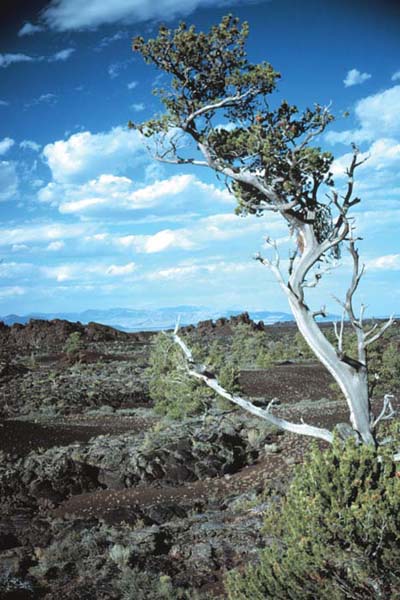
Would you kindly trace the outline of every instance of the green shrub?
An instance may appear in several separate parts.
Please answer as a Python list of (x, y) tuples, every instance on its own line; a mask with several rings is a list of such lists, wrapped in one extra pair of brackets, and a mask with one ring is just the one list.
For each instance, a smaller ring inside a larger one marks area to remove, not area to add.
[(247, 567), (243, 573), (232, 572), (228, 575), (226, 583), (229, 600), (297, 599), (340, 600), (392, 599), (400, 596), (400, 474), (388, 451), (379, 450), (380, 460), (375, 449), (364, 446), (358, 447), (350, 439), (344, 448), (338, 440), (326, 453), (314, 448), (309, 461), (299, 469), (285, 499), (268, 513), (265, 525), (268, 546), (261, 552), (259, 564)]
[(156, 338), (150, 356), (150, 365), (146, 372), (149, 377), (149, 388), (150, 396), (155, 402), (155, 411), (160, 414), (177, 419), (203, 412), (213, 399), (213, 393), (201, 382), (188, 375), (185, 359), (180, 348), (167, 335), (159, 334)]
[(304, 359), (316, 359), (315, 355), (300, 332), (298, 330), (294, 337), (294, 344), (298, 353), (298, 355)]
[(147, 600), (151, 598), (153, 600), (175, 600), (189, 598), (182, 590), (174, 589), (170, 578), (166, 575), (160, 575), (134, 568), (124, 568), (116, 582), (117, 587), (121, 594), (121, 600)]
[(391, 341), (382, 349), (382, 344), (378, 345), (371, 350), (369, 354), (369, 364), (371, 383), (373, 382), (373, 386), (375, 395), (388, 393), (392, 393), (400, 389), (400, 354), (398, 346), (395, 342)]
[(265, 332), (259, 331), (254, 331), (249, 325), (243, 324), (239, 324), (235, 328), (232, 340), (230, 360), (239, 368), (251, 368), (253, 367), (266, 368), (272, 365), (271, 348), (272, 342), (268, 338)]
[(63, 348), (63, 350), (66, 354), (71, 355), (77, 354), (83, 347), (82, 333), (78, 332), (72, 332), (68, 337)]

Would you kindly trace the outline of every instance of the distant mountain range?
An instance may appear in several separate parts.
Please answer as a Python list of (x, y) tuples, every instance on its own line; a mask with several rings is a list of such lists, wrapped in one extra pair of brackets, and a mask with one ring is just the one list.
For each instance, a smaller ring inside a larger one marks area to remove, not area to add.
[[(243, 311), (235, 310), (217, 311), (206, 307), (190, 306), (176, 306), (153, 309), (140, 309), (114, 308), (102, 310), (91, 309), (81, 312), (41, 313), (31, 313), (22, 316), (13, 314), (0, 317), (1, 321), (8, 325), (16, 323), (25, 324), (32, 319), (42, 319), (46, 320), (61, 319), (84, 324), (92, 322), (108, 325), (120, 330), (129, 332), (138, 331), (154, 331), (173, 328), (179, 317), (181, 325), (195, 325), (201, 321), (209, 319), (227, 318), (238, 315)], [(248, 311), (251, 318), (255, 321), (262, 321), (266, 324), (289, 321), (293, 321), (293, 317), (290, 313), (275, 311)], [(328, 315), (327, 319), (321, 320), (337, 320), (337, 315)]]
[[(13, 314), (0, 317), (1, 321), (8, 325), (16, 323), (25, 324), (31, 319), (42, 319), (46, 320), (59, 319), (83, 323), (94, 322), (110, 326), (125, 331), (134, 331), (157, 330), (173, 328), (179, 317), (181, 325), (196, 324), (200, 321), (211, 319), (215, 320), (223, 316), (227, 318), (241, 314), (239, 310), (216, 311), (207, 307), (189, 306), (176, 306), (154, 309), (138, 309), (116, 308), (101, 310), (90, 309), (82, 312), (38, 313), (31, 313), (22, 316)], [(294, 320), (292, 315), (284, 312), (262, 311), (249, 311), (250, 317), (255, 321), (263, 321), (267, 324)]]

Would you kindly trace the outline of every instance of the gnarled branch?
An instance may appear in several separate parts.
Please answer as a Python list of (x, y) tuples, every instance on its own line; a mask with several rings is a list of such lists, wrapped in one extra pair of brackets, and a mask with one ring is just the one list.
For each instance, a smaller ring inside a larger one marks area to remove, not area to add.
[(207, 370), (205, 365), (195, 363), (192, 352), (182, 339), (178, 334), (178, 323), (172, 335), (174, 342), (180, 347), (183, 352), (188, 364), (188, 371), (189, 375), (202, 381), (217, 394), (231, 402), (239, 406), (248, 412), (265, 420), (283, 430), (324, 440), (330, 443), (333, 443), (333, 434), (329, 430), (302, 423), (293, 423), (276, 416), (271, 413), (272, 403), (268, 405), (267, 409), (263, 409), (254, 405), (249, 401), (235, 394), (232, 394), (222, 387), (215, 376)]

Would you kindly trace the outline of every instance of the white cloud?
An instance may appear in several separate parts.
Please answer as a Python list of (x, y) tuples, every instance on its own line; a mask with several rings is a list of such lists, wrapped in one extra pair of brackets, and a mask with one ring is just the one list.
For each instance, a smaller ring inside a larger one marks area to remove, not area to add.
[(227, 190), (218, 188), (211, 184), (205, 184), (190, 174), (176, 175), (166, 179), (158, 180), (146, 186), (139, 188), (131, 178), (106, 174), (102, 174), (99, 178), (92, 179), (80, 185), (65, 183), (52, 182), (37, 192), (39, 200), (59, 207), (60, 212), (66, 214), (91, 214), (101, 211), (113, 212), (120, 210), (137, 210), (162, 205), (168, 200), (168, 206), (187, 203), (187, 197), (193, 199), (195, 194), (201, 203), (215, 201), (219, 203), (232, 203), (232, 199)]
[[(400, 169), (400, 142), (395, 139), (389, 138), (381, 138), (372, 143), (367, 152), (359, 154), (359, 160), (367, 159), (359, 168), (357, 172), (380, 172), (387, 178), (386, 183), (389, 183), (389, 178), (393, 178), (387, 172), (394, 168)], [(348, 153), (335, 160), (332, 166), (332, 171), (335, 177), (344, 177), (347, 169), (351, 163), (352, 157), (352, 153)], [(367, 186), (370, 187), (374, 183), (371, 178)]]
[(37, 143), (31, 140), (23, 140), (19, 145), (21, 149), (25, 150), (28, 149), (37, 152), (39, 152), (41, 148), (41, 146)]
[(69, 263), (53, 266), (45, 266), (40, 268), (41, 273), (45, 278), (56, 280), (57, 282), (76, 281), (84, 281), (86, 282), (97, 281), (102, 278), (109, 277), (124, 277), (130, 275), (136, 271), (137, 266), (133, 261), (124, 265), (107, 265), (95, 263), (78, 263)]
[(336, 143), (338, 142), (348, 144), (352, 142), (359, 143), (370, 141), (385, 137), (394, 137), (400, 134), (400, 85), (396, 85), (388, 89), (373, 95), (368, 96), (358, 101), (355, 106), (355, 116), (359, 124), (357, 129), (340, 132), (332, 131), (326, 134), (327, 141), (331, 143)]
[(126, 249), (131, 248), (140, 253), (150, 254), (175, 249), (189, 250), (209, 246), (212, 242), (236, 239), (250, 235), (261, 241), (261, 235), (273, 231), (277, 235), (284, 235), (286, 231), (285, 224), (279, 221), (279, 218), (270, 217), (268, 224), (255, 217), (250, 217), (243, 219), (233, 214), (224, 213), (198, 219), (191, 227), (179, 228), (174, 230), (168, 229), (161, 230), (154, 235), (129, 235), (118, 237), (113, 240), (116, 245)]
[(22, 245), (31, 242), (40, 244), (47, 243), (63, 238), (69, 239), (72, 238), (79, 238), (89, 233), (89, 229), (88, 225), (80, 224), (50, 223), (27, 224), (12, 228), (8, 228), (0, 229), (0, 246), (14, 245)]
[(235, 205), (236, 201), (232, 194), (228, 190), (227, 188), (222, 188), (224, 189), (217, 188), (212, 184), (208, 184), (198, 181), (197, 186), (208, 194), (210, 198), (219, 201), (229, 204)]
[(127, 84), (127, 88), (130, 90), (135, 89), (137, 87), (138, 83), (137, 81), (132, 81)]
[(6, 161), (0, 161), (0, 202), (9, 200), (16, 196), (18, 189), (18, 177), (16, 171), (15, 163)]
[(22, 53), (7, 53), (5, 54), (0, 54), (0, 68), (6, 68), (13, 64), (24, 62), (31, 62), (37, 59)]
[(43, 31), (44, 29), (42, 26), (36, 25), (29, 22), (26, 22), (18, 32), (18, 36), (20, 37), (33, 35), (34, 34)]
[(8, 106), (9, 104), (9, 102), (8, 101), (0, 100), (0, 106)]
[(48, 61), (51, 62), (64, 62), (75, 52), (75, 48), (67, 48), (60, 51), (59, 51), (50, 57), (49, 57)]
[(61, 240), (55, 240), (57, 241), (50, 242), (47, 247), (46, 250), (51, 251), (58, 251), (64, 248), (65, 247), (65, 243)]
[(15, 144), (14, 140), (8, 137), (4, 138), (2, 139), (4, 140), (0, 140), (0, 155), (3, 155), (7, 153), (10, 148)]
[(21, 296), (25, 294), (26, 290), (20, 286), (11, 286), (9, 287), (0, 287), (0, 299), (13, 298), (11, 297)]
[(367, 261), (366, 265), (368, 269), (373, 270), (400, 270), (400, 254), (390, 254), (388, 255), (384, 255), (371, 260)]
[(108, 132), (93, 134), (88, 131), (73, 134), (66, 140), (60, 140), (45, 146), (43, 154), (52, 172), (54, 180), (62, 183), (81, 182), (108, 172), (119, 173), (126, 169), (126, 165), (139, 160), (148, 159), (144, 155), (142, 142), (138, 133), (121, 127), (116, 127)]
[(11, 249), (13, 253), (14, 252), (19, 252), (28, 251), (30, 247), (24, 244), (13, 244)]
[(246, 262), (231, 262), (219, 261), (214, 263), (204, 264), (200, 264), (184, 265), (157, 270), (152, 272), (147, 275), (147, 279), (152, 280), (187, 280), (191, 278), (197, 278), (202, 275), (206, 276), (213, 273), (219, 273), (217, 274), (228, 273), (248, 272), (252, 268), (252, 264), (250, 261)]
[(392, 81), (396, 81), (400, 80), (400, 70), (397, 71), (392, 75), (391, 79)]
[(122, 39), (126, 39), (127, 37), (127, 32), (125, 31), (119, 31), (114, 34), (115, 35), (107, 36), (103, 37), (99, 44), (95, 50), (98, 51), (104, 48), (109, 46), (111, 44)]
[(136, 252), (149, 254), (161, 252), (173, 248), (178, 248), (186, 250), (190, 250), (195, 246), (189, 238), (185, 230), (175, 230), (165, 229), (167, 230), (162, 230), (153, 235), (127, 235), (116, 239), (117, 244), (124, 248), (134, 248)]
[(396, 135), (400, 134), (400, 113), (399, 109), (400, 101), (400, 84), (382, 92), (367, 97), (359, 101), (356, 106), (356, 115), (361, 124), (361, 128), (365, 132), (365, 136), (371, 139), (388, 135), (392, 137)]
[(71, 280), (77, 277), (78, 271), (77, 267), (74, 265), (61, 265), (53, 267), (42, 267), (41, 272), (45, 277), (50, 279), (54, 279), (59, 282)]
[(136, 112), (140, 112), (144, 110), (145, 108), (145, 106), (143, 102), (139, 102), (141, 103), (133, 103), (130, 107), (132, 110)]
[(106, 274), (112, 276), (123, 276), (131, 274), (137, 269), (137, 265), (133, 262), (131, 262), (125, 265), (113, 265), (109, 266), (106, 270)]
[(12, 65), (17, 63), (21, 63), (25, 62), (34, 63), (46, 61), (50, 63), (55, 62), (65, 61), (75, 52), (75, 48), (66, 48), (51, 55), (47, 57), (41, 56), (31, 56), (24, 53), (8, 53), (0, 54), (0, 68), (6, 68)]
[(48, 93), (42, 94), (38, 97), (29, 102), (24, 105), (27, 108), (41, 104), (45, 104), (52, 105), (56, 104), (58, 101), (58, 96), (55, 94), (50, 92)]
[(171, 247), (186, 249), (187, 250), (192, 248), (194, 244), (193, 243), (184, 232), (178, 231), (173, 231), (168, 229), (159, 232), (154, 235), (146, 237), (143, 247), (145, 253), (155, 253), (163, 251)]
[(114, 79), (119, 76), (121, 72), (127, 68), (133, 61), (132, 59), (126, 59), (126, 60), (110, 64), (107, 70), (109, 75), (111, 79)]
[(356, 69), (352, 69), (348, 71), (348, 72), (345, 79), (343, 80), (345, 87), (350, 87), (356, 85), (362, 84), (363, 83), (367, 80), (371, 78), (371, 75), (367, 73), (362, 73)]
[(32, 187), (37, 188), (35, 189), (42, 187), (44, 185), (44, 181), (40, 179), (35, 179), (30, 182), (32, 186)]
[(187, 174), (185, 175), (176, 175), (171, 177), (171, 178), (156, 182), (132, 193), (130, 199), (133, 203), (139, 206), (145, 206), (150, 205), (161, 198), (173, 195), (178, 195), (188, 188), (190, 184), (195, 183), (197, 179), (192, 175)]
[(35, 264), (19, 262), (11, 261), (9, 262), (4, 262), (0, 263), (0, 280), (10, 280), (9, 282), (14, 284), (13, 280), (17, 279), (19, 284), (28, 279), (29, 279), (36, 270)]
[[(188, 15), (198, 8), (209, 6), (226, 6), (226, 0), (158, 0), (154, 3), (147, 0), (113, 0), (113, 2), (104, 2), (104, 0), (90, 0), (84, 3), (79, 0), (53, 0), (44, 13), (44, 17), (51, 28), (61, 31), (91, 28), (104, 24), (108, 24), (117, 22), (136, 23), (154, 19), (171, 20), (181, 15)], [(239, 0), (232, 0), (231, 4), (236, 4)]]

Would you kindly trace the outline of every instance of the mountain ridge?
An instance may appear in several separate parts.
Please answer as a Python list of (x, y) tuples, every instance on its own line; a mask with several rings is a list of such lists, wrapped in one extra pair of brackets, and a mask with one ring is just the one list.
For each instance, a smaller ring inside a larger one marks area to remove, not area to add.
[[(128, 308), (90, 309), (78, 312), (33, 312), (25, 315), (9, 314), (0, 318), (6, 325), (12, 325), (16, 323), (25, 324), (32, 319), (51, 320), (58, 319), (85, 324), (94, 322), (110, 326), (123, 331), (134, 331), (157, 330), (173, 328), (179, 318), (182, 326), (189, 325), (195, 325), (202, 321), (211, 319), (215, 320), (222, 317), (228, 318), (242, 314), (244, 310), (216, 310), (206, 307), (180, 305), (172, 307), (162, 307), (154, 309), (132, 309)], [(249, 311), (249, 316), (255, 321), (263, 321), (267, 324), (272, 324), (278, 322), (293, 321), (293, 316), (289, 313), (278, 311)]]

